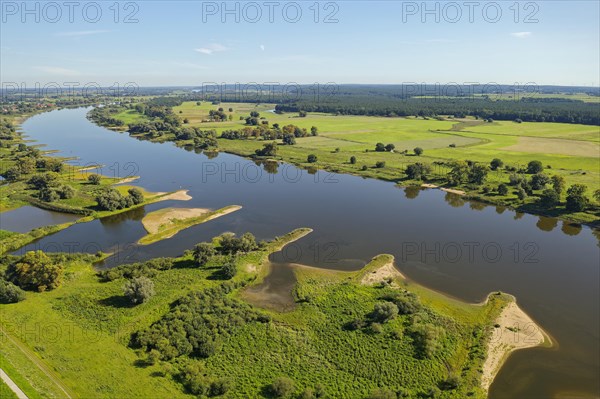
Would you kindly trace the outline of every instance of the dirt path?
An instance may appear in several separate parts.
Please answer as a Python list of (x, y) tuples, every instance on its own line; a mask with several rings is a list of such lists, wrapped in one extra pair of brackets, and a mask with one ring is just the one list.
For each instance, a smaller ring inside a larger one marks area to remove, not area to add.
[(0, 370), (0, 377), (4, 382), (15, 394), (19, 399), (28, 399), (28, 398), (25, 394), (10, 378), (1, 368)]
[(33, 352), (24, 344), (19, 341), (11, 336), (0, 325), (0, 332), (12, 343), (31, 361), (63, 392), (65, 396), (70, 399), (77, 397), (72, 391), (61, 382), (59, 377)]

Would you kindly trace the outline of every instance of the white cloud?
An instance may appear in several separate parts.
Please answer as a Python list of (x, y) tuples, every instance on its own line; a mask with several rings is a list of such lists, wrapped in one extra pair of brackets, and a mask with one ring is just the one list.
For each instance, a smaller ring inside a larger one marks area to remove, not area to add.
[(262, 51), (265, 51), (265, 46), (266, 45), (262, 44), (261, 43), (260, 48)]
[(528, 32), (527, 31), (523, 32), (515, 32), (511, 33), (511, 36), (518, 38), (526, 38), (531, 36), (532, 34), (532, 32)]
[(108, 30), (88, 30), (86, 31), (80, 31), (62, 32), (56, 33), (55, 36), (66, 37), (77, 37), (93, 35), (112, 32)]
[(223, 52), (227, 50), (227, 47), (217, 43), (213, 43), (206, 46), (207, 47), (196, 48), (195, 51), (196, 51), (203, 54), (210, 55), (217, 52)]
[(78, 76), (82, 75), (81, 72), (74, 70), (60, 67), (44, 66), (35, 66), (34, 69), (38, 71), (43, 72), (48, 74), (66, 76)]

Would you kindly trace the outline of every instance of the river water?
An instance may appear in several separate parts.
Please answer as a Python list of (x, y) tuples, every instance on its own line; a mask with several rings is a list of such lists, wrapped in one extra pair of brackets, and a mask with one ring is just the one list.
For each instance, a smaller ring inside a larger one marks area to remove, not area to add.
[[(117, 133), (95, 125), (86, 119), (87, 108), (54, 111), (36, 116), (23, 123), (24, 134), (65, 156), (79, 158), (77, 166), (103, 165), (99, 172), (114, 177), (142, 176), (136, 183), (150, 191), (188, 190), (193, 200), (156, 203), (118, 216), (76, 225), (25, 247), (19, 253), (34, 249), (57, 251), (115, 252), (104, 267), (161, 256), (177, 256), (195, 244), (227, 231), (238, 233), (249, 231), (261, 239), (270, 239), (299, 227), (311, 227), (315, 232), (289, 246), (272, 258), (274, 263), (301, 263), (319, 267), (350, 270), (359, 268), (379, 253), (395, 254), (397, 266), (408, 277), (429, 287), (470, 302), (479, 302), (492, 291), (501, 290), (515, 295), (521, 307), (539, 323), (559, 344), (557, 348), (520, 351), (511, 356), (491, 387), (490, 398), (534, 398), (569, 397), (566, 393), (592, 398), (599, 397), (600, 351), (600, 284), (598, 239), (589, 228), (571, 225), (554, 219), (520, 214), (503, 208), (466, 202), (459, 197), (436, 190), (403, 189), (390, 183), (353, 176), (302, 170), (287, 164), (258, 165), (252, 161), (229, 154), (207, 156), (176, 147), (171, 143), (158, 144), (131, 138), (125, 133)], [(181, 232), (171, 239), (141, 247), (134, 243), (145, 234), (140, 221), (146, 212), (166, 207), (203, 207), (218, 208), (232, 204), (242, 205), (240, 211)], [(20, 218), (2, 216), (3, 229), (17, 229)], [(283, 282), (292, 273), (277, 273), (275, 281)]]

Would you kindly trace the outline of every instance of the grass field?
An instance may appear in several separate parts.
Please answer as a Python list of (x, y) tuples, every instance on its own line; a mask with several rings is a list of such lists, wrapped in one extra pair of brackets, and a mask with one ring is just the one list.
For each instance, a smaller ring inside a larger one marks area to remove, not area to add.
[[(412, 316), (402, 316), (383, 324), (381, 331), (359, 330), (347, 332), (343, 325), (355, 318), (365, 318), (383, 295), (390, 295), (400, 289), (361, 285), (362, 276), (392, 261), (390, 256), (378, 256), (362, 271), (349, 273), (306, 269), (296, 271), (298, 282), (295, 290), (298, 306), (290, 313), (255, 309), (271, 317), (269, 324), (251, 323), (243, 325), (221, 340), (217, 352), (208, 359), (185, 358), (149, 364), (143, 355), (128, 346), (131, 334), (152, 325), (171, 311), (174, 301), (192, 291), (208, 289), (224, 283), (214, 275), (220, 268), (218, 261), (201, 268), (195, 267), (189, 255), (176, 259), (172, 269), (152, 273), (156, 295), (140, 306), (129, 306), (122, 294), (123, 277), (103, 283), (90, 266), (89, 257), (71, 261), (66, 266), (66, 279), (59, 289), (42, 293), (29, 292), (24, 302), (2, 306), (2, 329), (12, 338), (0, 347), (2, 366), (30, 397), (64, 397), (61, 386), (73, 397), (113, 398), (118, 397), (162, 397), (179, 398), (190, 397), (175, 377), (179, 368), (196, 363), (210, 376), (225, 377), (233, 383), (225, 398), (270, 397), (265, 390), (277, 375), (286, 375), (295, 381), (297, 395), (305, 388), (323, 384), (332, 397), (361, 398), (378, 386), (418, 393), (435, 386), (446, 379), (450, 370), (455, 370), (460, 377), (459, 387), (445, 392), (443, 398), (486, 397), (479, 386), (480, 368), (483, 357), (481, 352), (487, 331), (505, 303), (503, 296), (496, 296), (484, 306), (464, 304), (412, 283), (401, 282), (402, 288), (417, 292), (425, 310), (417, 319), (424, 323), (434, 320), (445, 331), (433, 358), (421, 358), (415, 352), (410, 327), (414, 321)], [(238, 257), (238, 273), (232, 282), (259, 281), (265, 275), (268, 254), (308, 233), (310, 229), (299, 229), (268, 244), (265, 249)], [(236, 290), (231, 294), (232, 299), (241, 300), (240, 291)], [(35, 354), (35, 363), (24, 354), (30, 351)]]

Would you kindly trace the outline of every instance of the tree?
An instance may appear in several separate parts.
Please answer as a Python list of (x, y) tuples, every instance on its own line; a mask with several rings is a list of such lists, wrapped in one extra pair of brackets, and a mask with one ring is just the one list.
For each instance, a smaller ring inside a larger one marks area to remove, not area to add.
[(579, 212), (585, 210), (588, 205), (589, 201), (585, 194), (587, 190), (587, 186), (580, 184), (574, 184), (567, 190), (566, 207), (567, 210), (573, 212)]
[(508, 193), (508, 186), (505, 184), (503, 183), (499, 185), (497, 189), (499, 195), (504, 196), (506, 196)]
[(399, 312), (397, 305), (391, 302), (380, 302), (375, 304), (373, 312), (371, 314), (371, 318), (378, 322), (384, 323), (393, 319), (396, 318)]
[(551, 179), (552, 185), (555, 192), (560, 196), (564, 191), (566, 186), (566, 182), (563, 176), (555, 175), (551, 177)]
[(317, 156), (313, 154), (311, 154), (307, 156), (307, 162), (309, 163), (313, 163), (317, 162)]
[(289, 396), (294, 390), (294, 381), (287, 377), (277, 377), (270, 386), (270, 390), (273, 395), (278, 398), (283, 398)]
[(550, 208), (554, 206), (558, 203), (559, 203), (560, 199), (559, 195), (552, 189), (547, 189), (542, 192), (542, 193), (540, 197), (539, 202), (541, 205), (547, 208)]
[(425, 179), (427, 174), (432, 172), (431, 166), (427, 164), (419, 163), (408, 165), (405, 172), (410, 179), (417, 180), (421, 180)]
[(538, 173), (533, 176), (532, 177), (530, 183), (532, 189), (535, 190), (539, 190), (544, 189), (546, 185), (550, 182), (550, 178), (546, 175), (542, 173)]
[(39, 199), (45, 202), (52, 202), (56, 201), (60, 199), (60, 197), (56, 190), (52, 188), (47, 187), (40, 189), (40, 190), (38, 194)]
[(196, 262), (199, 266), (204, 266), (208, 262), (211, 257), (215, 255), (216, 252), (214, 246), (209, 243), (203, 242), (196, 245), (193, 250), (193, 257)]
[(395, 145), (390, 143), (385, 146), (385, 150), (388, 152), (392, 152), (395, 148)]
[(155, 294), (154, 289), (154, 283), (148, 278), (144, 276), (135, 277), (127, 281), (123, 287), (124, 296), (127, 297), (132, 304), (140, 304), (148, 301)]
[(131, 198), (134, 205), (136, 205), (140, 204), (144, 202), (144, 196), (140, 189), (134, 188), (128, 189), (128, 193)]
[(480, 185), (483, 184), (487, 176), (488, 172), (487, 166), (479, 164), (474, 164), (476, 165), (472, 165), (469, 171), (469, 182), (472, 183)]
[(596, 201), (600, 203), (600, 189), (596, 189), (594, 192), (593, 197)]
[(527, 192), (521, 187), (519, 187), (517, 191), (517, 195), (518, 199), (522, 201), (528, 197)]
[(414, 151), (413, 149), (415, 155), (420, 156), (423, 154), (424, 150), (420, 147), (416, 147), (415, 149), (414, 147)]
[(237, 274), (238, 270), (236, 263), (233, 261), (229, 261), (222, 266), (221, 270), (221, 274), (222, 274), (224, 278), (228, 280), (233, 278)]
[(503, 167), (504, 165), (503, 161), (502, 160), (498, 158), (494, 158), (490, 163), (490, 168), (495, 171), (496, 170)]
[(527, 169), (527, 173), (531, 174), (535, 174), (539, 173), (543, 171), (543, 166), (542, 162), (535, 160), (533, 160), (528, 163)]
[(44, 188), (55, 187), (58, 183), (58, 174), (54, 172), (46, 172), (48, 173), (34, 175), (28, 180), (28, 184), (32, 186), (36, 189), (40, 190)]
[(384, 152), (386, 151), (385, 146), (383, 143), (376, 143), (375, 150), (377, 152)]
[(377, 161), (375, 167), (378, 168), (385, 168), (386, 164), (386, 162), (382, 161)]
[(357, 160), (358, 159), (354, 156), (351, 156), (350, 159), (350, 164), (356, 164)]
[(303, 110), (299, 111), (299, 117), (305, 117), (307, 116), (307, 112), (305, 111), (301, 111)]
[(311, 135), (313, 136), (317, 136), (318, 134), (318, 128), (316, 126), (312, 126), (311, 129)]
[(293, 134), (287, 133), (283, 135), (283, 139), (282, 140), (284, 145), (292, 145), (296, 144), (295, 136)]
[(276, 141), (271, 143), (267, 143), (263, 145), (263, 149), (260, 149), (255, 151), (257, 155), (262, 156), (276, 156), (278, 151), (277, 145)]
[(88, 182), (93, 185), (99, 185), (101, 181), (101, 176), (97, 174), (90, 174), (88, 177)]
[(57, 288), (61, 284), (64, 270), (62, 266), (53, 262), (51, 258), (43, 252), (38, 250), (28, 252), (17, 262), (9, 266), (8, 271), (10, 278), (15, 284), (24, 289), (36, 290), (40, 292)]
[(0, 303), (5, 304), (16, 303), (21, 301), (25, 299), (25, 292), (21, 289), (12, 283), (3, 279), (0, 279)]
[(470, 172), (469, 167), (467, 163), (463, 161), (455, 161), (452, 165), (451, 171), (447, 174), (449, 183), (453, 185), (458, 185), (467, 181), (468, 181)]
[(75, 190), (70, 186), (66, 185), (62, 185), (57, 191), (57, 193), (60, 197), (62, 199), (68, 199), (73, 198), (75, 194)]
[(18, 181), (21, 177), (21, 172), (19, 168), (15, 166), (11, 167), (12, 168), (7, 169), (3, 176), (6, 180), (10, 183)]

